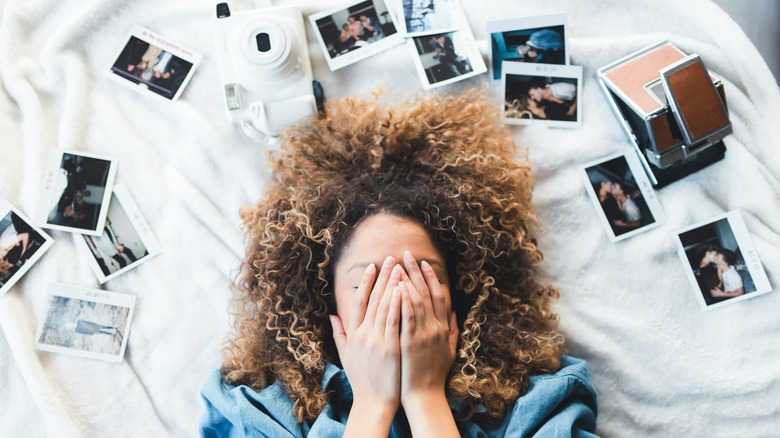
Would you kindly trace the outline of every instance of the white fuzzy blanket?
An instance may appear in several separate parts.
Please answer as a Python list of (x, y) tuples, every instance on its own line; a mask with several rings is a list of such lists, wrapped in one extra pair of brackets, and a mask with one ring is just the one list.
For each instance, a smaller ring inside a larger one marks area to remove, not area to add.
[[(539, 235), (545, 279), (562, 290), (557, 307), (571, 354), (588, 359), (600, 400), (598, 431), (605, 436), (777, 436), (780, 425), (780, 292), (702, 313), (675, 252), (675, 230), (731, 209), (740, 209), (773, 285), (780, 288), (780, 91), (763, 60), (737, 25), (711, 2), (702, 0), (464, 1), (468, 19), (487, 59), (485, 22), (489, 19), (568, 12), (572, 64), (584, 65), (583, 125), (575, 130), (534, 127), (514, 130), (518, 144), (528, 147), (538, 177), (534, 199), (544, 232)], [(224, 120), (212, 34), (213, 1), (150, 1), (5, 0), (0, 27), (0, 196), (32, 215), (49, 147), (59, 147), (112, 155), (120, 161), (117, 181), (126, 183), (162, 245), (163, 255), (107, 284), (107, 289), (137, 295), (138, 302), (125, 360), (120, 365), (34, 351), (34, 330), (44, 311), (46, 285), (52, 281), (95, 287), (98, 282), (67, 234), (53, 231), (56, 244), (16, 287), (0, 299), (0, 436), (17, 437), (194, 436), (203, 408), (198, 393), (208, 373), (220, 364), (219, 346), (230, 330), (226, 309), (230, 282), (243, 254), (237, 209), (260, 198), (267, 171), (264, 151)], [(594, 78), (596, 68), (665, 37), (688, 53), (697, 52), (724, 81), (735, 133), (726, 139), (726, 159), (658, 192), (668, 218), (663, 226), (623, 242), (610, 244), (584, 191), (579, 165), (630, 147)], [(170, 106), (116, 85), (102, 75), (131, 26), (138, 23), (203, 53), (204, 59), (180, 101)], [(328, 97), (363, 96), (382, 85), (394, 95), (410, 97), (421, 86), (405, 44), (335, 73), (329, 71), (307, 21), (307, 30), (315, 76), (323, 83)], [(307, 15), (336, 4), (308, 0), (296, 1)], [(442, 90), (450, 92), (487, 83), (487, 74)]]

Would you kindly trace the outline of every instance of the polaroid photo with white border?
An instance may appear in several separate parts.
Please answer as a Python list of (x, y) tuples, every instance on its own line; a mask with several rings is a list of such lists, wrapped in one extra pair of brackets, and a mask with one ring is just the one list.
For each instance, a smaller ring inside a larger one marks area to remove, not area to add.
[(459, 0), (394, 0), (395, 10), (399, 18), (398, 25), (401, 34), (407, 37), (411, 37), (452, 32), (468, 27)]
[(499, 80), (502, 76), (502, 61), (552, 64), (559, 65), (569, 65), (570, 61), (568, 48), (567, 17), (565, 13), (558, 14), (489, 21), (487, 23), (487, 33), (490, 38), (490, 49), (489, 54), (493, 80)]
[(38, 202), (35, 218), (35, 222), (42, 227), (81, 234), (100, 235), (102, 232), (117, 168), (117, 161), (110, 157), (84, 152), (53, 149), (48, 157), (44, 174), (42, 193)]
[(677, 231), (677, 241), (678, 253), (690, 284), (703, 310), (709, 310), (753, 298), (772, 291), (768, 278), (739, 210), (733, 210), (710, 219), (684, 228)]
[(579, 99), (582, 94), (583, 73), (582, 66), (523, 63), (504, 61), (502, 65), (501, 86), (504, 99), (501, 108), (505, 123), (515, 125), (540, 125), (554, 127), (574, 128), (581, 125), (582, 113), (582, 105)]
[(89, 264), (101, 284), (119, 276), (139, 266), (160, 253), (160, 247), (132, 196), (124, 185), (120, 184), (114, 187), (108, 210), (106, 221), (101, 236), (74, 236), (77, 244), (87, 256)]
[(49, 297), (46, 311), (39, 323), (36, 335), (36, 348), (44, 351), (67, 354), (121, 363), (127, 346), (136, 299), (133, 295), (57, 283), (51, 283), (49, 287)]
[(665, 221), (665, 214), (656, 196), (651, 183), (634, 151), (623, 152), (586, 164), (582, 167), (584, 179), (588, 195), (598, 213), (599, 219), (612, 242), (625, 239), (655, 228)]
[(55, 241), (41, 229), (32, 225), (33, 222), (11, 204), (5, 201), (0, 201), (0, 296), (4, 295), (43, 255)]
[(329, 68), (334, 71), (362, 60), (402, 43), (404, 39), (397, 27), (394, 16), (390, 11), (384, 0), (371, 0), (367, 1), (353, 1), (309, 16), (309, 20), (312, 26)]
[(470, 28), (467, 27), (461, 30), (439, 34), (420, 36), (408, 39), (408, 44), (419, 76), (425, 89), (429, 89), (457, 82), (486, 72), (487, 68), (481, 55)]
[(166, 101), (171, 102), (177, 100), (192, 77), (197, 66), (202, 58), (202, 54), (171, 41), (157, 33), (138, 25), (134, 25), (122, 45), (106, 72), (113, 80), (141, 93), (162, 97)]

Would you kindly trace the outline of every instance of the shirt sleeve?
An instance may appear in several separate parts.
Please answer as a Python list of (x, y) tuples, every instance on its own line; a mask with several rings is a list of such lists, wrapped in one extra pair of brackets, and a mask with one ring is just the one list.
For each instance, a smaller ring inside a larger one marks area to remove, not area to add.
[(537, 376), (533, 378), (528, 392), (518, 400), (513, 408), (505, 436), (530, 437), (595, 437), (597, 406), (596, 392), (592, 386), (585, 361), (565, 356), (561, 359), (564, 365), (562, 369), (554, 375)]
[(302, 436), (300, 426), (291, 412), (292, 402), (277, 386), (271, 386), (258, 393), (243, 385), (232, 386), (224, 382), (220, 370), (216, 369), (209, 377), (201, 392), (206, 408), (200, 424), (200, 437), (205, 438), (243, 437), (247, 436), (256, 437), (290, 438)]

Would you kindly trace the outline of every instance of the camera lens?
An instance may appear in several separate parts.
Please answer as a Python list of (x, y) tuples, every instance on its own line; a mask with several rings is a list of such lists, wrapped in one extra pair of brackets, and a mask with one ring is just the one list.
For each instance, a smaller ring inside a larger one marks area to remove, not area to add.
[(258, 52), (259, 51), (264, 53), (267, 52), (271, 49), (270, 37), (268, 33), (263, 32), (257, 34), (255, 38), (256, 40)]

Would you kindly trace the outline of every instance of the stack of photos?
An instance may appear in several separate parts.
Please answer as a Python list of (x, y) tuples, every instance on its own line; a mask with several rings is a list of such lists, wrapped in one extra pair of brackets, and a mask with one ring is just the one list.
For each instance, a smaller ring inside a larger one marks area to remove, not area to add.
[(600, 221), (612, 242), (625, 239), (656, 227), (664, 221), (664, 213), (648, 179), (635, 153), (631, 151), (623, 154), (614, 155), (592, 163), (586, 164), (583, 172), (589, 196), (599, 214)]
[(39, 323), (36, 338), (36, 348), (45, 351), (69, 354), (114, 362), (121, 362), (126, 349), (135, 303), (135, 297), (131, 295), (56, 283), (52, 283), (49, 288), (49, 302), (43, 318)]
[(201, 58), (201, 54), (177, 44), (147, 29), (137, 25), (132, 28), (123, 45), (108, 71), (111, 78), (142, 93), (160, 96), (169, 102), (177, 100), (190, 80)]
[(100, 236), (83, 235), (75, 240), (88, 255), (89, 264), (102, 284), (135, 268), (160, 253), (160, 246), (153, 235), (131, 195), (124, 185), (117, 185), (113, 191), (104, 227)]
[(678, 231), (678, 253), (685, 268), (686, 274), (702, 308), (706, 310), (737, 302), (770, 292), (772, 289), (743, 219), (739, 211), (732, 211)]
[(487, 67), (483, 60), (464, 13), (457, 0), (399, 0), (397, 10), (404, 16), (403, 26), (418, 74), (425, 89), (430, 89), (466, 79), (487, 72)]
[(42, 230), (32, 225), (30, 220), (17, 209), (8, 203), (0, 201), (0, 297), (4, 294), (37, 262), (53, 243), (52, 239)]
[(490, 54), (493, 80), (500, 80), (504, 101), (502, 107), (505, 123), (522, 125), (537, 124), (555, 127), (575, 127), (581, 124), (581, 104), (578, 100), (582, 89), (582, 66), (569, 66), (569, 53), (567, 45), (566, 18), (565, 13), (545, 16), (492, 21), (487, 23), (487, 31), (490, 36), (491, 49)]
[(103, 228), (116, 171), (116, 162), (113, 158), (82, 152), (53, 150), (50, 154), (46, 165), (42, 196), (39, 200), (35, 219), (42, 227), (82, 234), (99, 235)]
[(383, 0), (368, 0), (366, 1), (353, 1), (334, 8), (311, 15), (309, 19), (312, 25), (329, 67), (333, 71), (362, 60), (384, 50), (402, 43), (403, 39), (397, 28), (397, 23)]

